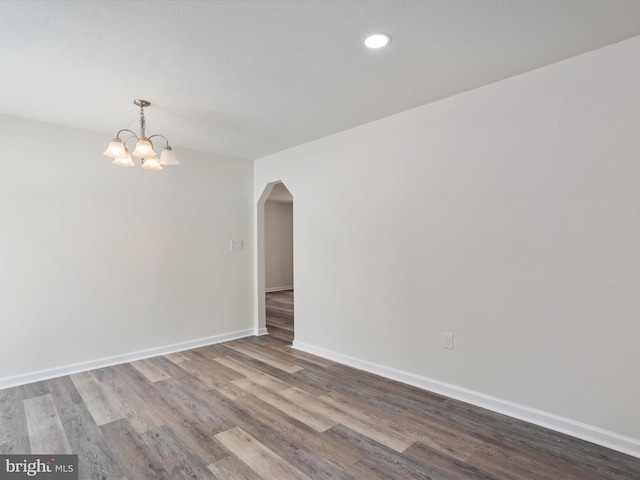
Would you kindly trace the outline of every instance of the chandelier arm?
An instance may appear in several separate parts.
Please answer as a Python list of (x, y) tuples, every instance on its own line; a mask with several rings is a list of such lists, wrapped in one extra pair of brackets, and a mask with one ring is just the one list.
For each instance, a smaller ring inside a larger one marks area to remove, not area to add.
[(124, 140), (122, 142), (125, 146), (126, 147), (127, 142), (130, 140), (136, 138), (134, 139), (139, 140), (139, 137), (138, 139), (137, 135), (134, 134), (128, 137)]
[[(132, 131), (128, 129), (122, 129), (118, 131), (116, 137), (119, 138), (121, 132), (128, 132), (132, 134), (135, 138), (139, 140), (140, 138)], [(131, 138), (133, 137), (129, 137), (129, 139)]]
[(164, 136), (159, 134), (154, 134), (147, 138), (151, 141), (151, 138), (156, 137), (160, 137), (164, 139), (166, 143), (166, 147), (169, 147), (169, 143), (168, 139)]

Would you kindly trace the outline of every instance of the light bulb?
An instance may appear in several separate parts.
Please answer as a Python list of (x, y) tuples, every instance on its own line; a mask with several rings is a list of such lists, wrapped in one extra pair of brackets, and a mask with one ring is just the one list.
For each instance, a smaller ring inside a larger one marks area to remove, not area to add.
[(367, 47), (371, 49), (377, 49), (382, 48), (386, 46), (391, 42), (391, 38), (389, 35), (382, 33), (378, 34), (372, 34), (365, 38), (364, 42)]

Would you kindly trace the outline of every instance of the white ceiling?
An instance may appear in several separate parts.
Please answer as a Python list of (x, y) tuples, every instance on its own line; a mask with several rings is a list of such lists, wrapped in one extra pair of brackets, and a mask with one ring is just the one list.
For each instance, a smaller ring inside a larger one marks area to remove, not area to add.
[[(0, 63), (2, 67), (0, 113), (105, 133), (105, 145), (119, 128), (137, 129), (138, 108), (131, 103), (135, 97), (150, 100), (153, 104), (147, 111), (147, 132), (167, 135), (177, 151), (184, 147), (242, 158), (252, 159), (518, 74), (640, 34), (640, 0), (386, 0), (182, 1), (0, 1)], [(367, 33), (385, 31), (394, 38), (389, 48), (378, 51), (366, 50), (361, 41)]]

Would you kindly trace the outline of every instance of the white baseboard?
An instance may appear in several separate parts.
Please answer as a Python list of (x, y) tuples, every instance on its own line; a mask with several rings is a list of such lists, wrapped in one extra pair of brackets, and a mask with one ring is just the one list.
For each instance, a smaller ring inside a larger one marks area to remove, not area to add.
[(256, 328), (255, 331), (254, 335), (257, 336), (267, 335), (268, 333), (268, 332), (267, 328)]
[(302, 351), (362, 370), (458, 400), (562, 433), (636, 457), (640, 459), (640, 440), (625, 436), (584, 423), (487, 395), (461, 387), (431, 379), (345, 355), (306, 343), (294, 340), (292, 347)]
[(0, 378), (0, 389), (12, 387), (77, 373), (148, 358), (191, 349), (223, 342), (254, 335), (256, 330), (252, 328), (228, 333), (147, 349), (129, 353), (116, 355), (88, 361), (8, 377)]
[(265, 288), (265, 293), (275, 292), (280, 291), (293, 290), (294, 288), (294, 286), (292, 284), (291, 286), (287, 286), (273, 287)]

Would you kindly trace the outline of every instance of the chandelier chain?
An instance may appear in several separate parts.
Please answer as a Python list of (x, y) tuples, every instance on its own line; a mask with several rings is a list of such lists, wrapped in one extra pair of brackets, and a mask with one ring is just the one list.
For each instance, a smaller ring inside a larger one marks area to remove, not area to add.
[(144, 107), (142, 104), (140, 107), (140, 121), (141, 137), (144, 138), (146, 137), (145, 133), (145, 129), (146, 123), (144, 113)]

